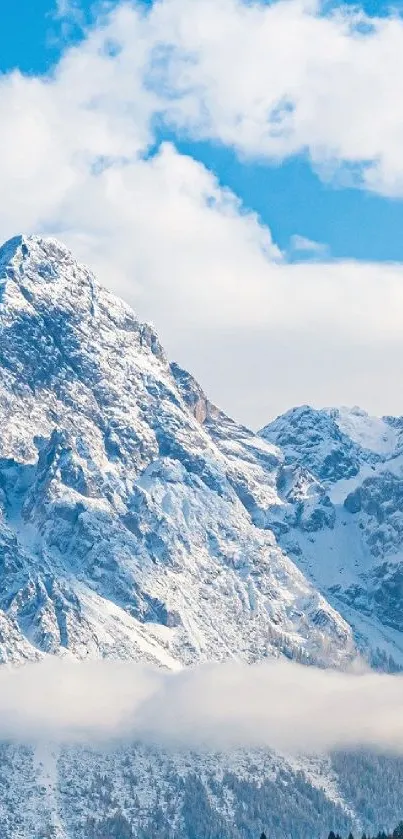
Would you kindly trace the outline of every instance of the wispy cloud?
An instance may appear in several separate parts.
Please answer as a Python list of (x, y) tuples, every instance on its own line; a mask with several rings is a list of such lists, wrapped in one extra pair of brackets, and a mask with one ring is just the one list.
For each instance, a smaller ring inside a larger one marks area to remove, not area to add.
[(45, 739), (79, 742), (99, 742), (119, 739), (134, 740), (166, 746), (218, 749), (223, 750), (239, 747), (265, 747), (293, 753), (318, 753), (337, 748), (367, 747), (403, 755), (403, 677), (364, 672), (348, 673), (320, 670), (278, 660), (250, 666), (238, 663), (203, 665), (176, 673), (167, 673), (137, 664), (106, 661), (76, 664), (54, 659), (41, 664), (27, 665), (17, 670), (0, 670), (0, 738), (21, 741), (34, 741)]
[(298, 234), (294, 234), (290, 240), (290, 247), (291, 251), (297, 254), (300, 253), (323, 258), (329, 254), (329, 250), (327, 245)]
[(82, 21), (82, 14), (78, 0), (57, 0), (56, 6), (55, 17), (63, 20), (67, 20)]

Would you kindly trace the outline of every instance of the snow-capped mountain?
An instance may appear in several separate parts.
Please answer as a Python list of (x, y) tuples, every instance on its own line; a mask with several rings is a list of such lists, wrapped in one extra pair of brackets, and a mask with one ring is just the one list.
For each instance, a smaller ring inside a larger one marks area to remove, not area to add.
[[(14, 663), (51, 656), (133, 658), (171, 669), (200, 661), (237, 658), (250, 662), (269, 656), (287, 656), (309, 664), (343, 667), (360, 654), (381, 668), (403, 667), (399, 577), (402, 572), (403, 421), (395, 419), (374, 420), (361, 411), (294, 409), (255, 434), (213, 406), (190, 374), (168, 361), (152, 326), (142, 323), (128, 306), (98, 285), (92, 273), (55, 240), (22, 235), (0, 248), (0, 661)], [(217, 756), (165, 753), (136, 746), (106, 754), (47, 746), (34, 748), (3, 745), (0, 778), (3, 839), (29, 839), (36, 834), (64, 839), (120, 837), (151, 835), (189, 837), (251, 837), (266, 825), (285, 837), (292, 823), (295, 837), (336, 828), (392, 826), (396, 821), (396, 799), (403, 772), (402, 763), (363, 756), (297, 760), (268, 754)], [(378, 790), (368, 800), (357, 791), (355, 759)]]
[(3, 661), (66, 651), (77, 656), (98, 655), (132, 656), (170, 667), (205, 659), (220, 659), (236, 655), (247, 660), (284, 652), (307, 660), (340, 663), (354, 653), (351, 630), (281, 550), (271, 532), (254, 526), (247, 506), (265, 510), (277, 500), (276, 471), (282, 454), (271, 444), (234, 425), (209, 405), (189, 376), (168, 363), (153, 328), (141, 323), (127, 306), (97, 285), (92, 275), (56, 242), (31, 237), (12, 240), (0, 251), (1, 291), (0, 479), (2, 506), (3, 568), (0, 597), (4, 641), (1, 647)]
[(288, 412), (265, 427), (260, 433), (263, 439), (280, 446), (284, 454), (284, 477), (277, 486), (285, 505), (274, 512), (270, 526), (274, 529), (283, 548), (343, 615), (353, 628), (356, 641), (368, 651), (370, 660), (393, 668), (402, 666), (402, 620), (401, 613), (403, 590), (403, 481), (402, 420), (397, 418), (373, 418), (358, 408), (317, 410), (304, 406)]

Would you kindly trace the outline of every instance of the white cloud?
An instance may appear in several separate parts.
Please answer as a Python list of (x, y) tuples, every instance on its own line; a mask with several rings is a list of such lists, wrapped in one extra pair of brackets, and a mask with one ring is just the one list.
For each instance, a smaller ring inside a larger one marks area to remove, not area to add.
[(223, 750), (238, 747), (267, 747), (290, 753), (320, 753), (337, 748), (366, 747), (403, 755), (403, 724), (401, 711), (403, 699), (403, 677), (366, 672), (346, 672), (326, 671), (277, 660), (250, 665), (233, 662), (203, 665), (170, 674), (138, 664), (106, 661), (75, 663), (53, 659), (40, 664), (30, 664), (16, 670), (2, 669), (0, 673), (0, 739), (30, 742), (41, 740), (100, 743), (118, 739), (135, 740), (164, 746), (218, 749)]
[(274, 160), (305, 152), (325, 177), (341, 177), (385, 194), (403, 195), (403, 166), (401, 152), (403, 132), (403, 105), (400, 93), (400, 81), (403, 69), (403, 20), (395, 14), (385, 18), (368, 18), (363, 12), (345, 5), (325, 15), (318, 3), (305, 0), (293, 0), (270, 3), (246, 3), (241, 0), (203, 0), (190, 4), (180, 0), (166, 0), (155, 7), (154, 26), (165, 46), (164, 80), (168, 74), (174, 101), (167, 104), (167, 113), (174, 123), (200, 136), (217, 139), (245, 154)]
[[(135, 305), (141, 316), (155, 321), (170, 354), (192, 369), (220, 405), (251, 424), (263, 425), (273, 413), (298, 402), (363, 404), (375, 412), (403, 411), (401, 388), (403, 266), (349, 262), (288, 265), (267, 229), (253, 213), (246, 212), (234, 194), (221, 188), (208, 169), (167, 143), (149, 158), (146, 154), (155, 139), (154, 120), (163, 112), (182, 126), (234, 145), (244, 153), (281, 156), (309, 147), (315, 161), (354, 159), (355, 152), (375, 156), (383, 172), (401, 164), (401, 155), (392, 156), (400, 129), (400, 96), (390, 105), (399, 76), (401, 21), (378, 22), (369, 36), (359, 35), (341, 14), (326, 19), (312, 5), (282, 0), (271, 5), (243, 4), (234, 0), (161, 0), (149, 15), (136, 5), (123, 4), (101, 21), (81, 44), (67, 51), (49, 78), (28, 78), (16, 73), (0, 77), (0, 174), (4, 198), (0, 205), (0, 237), (4, 239), (22, 230), (57, 234), (97, 271), (104, 282)], [(291, 120), (290, 131), (268, 128), (263, 119), (275, 102), (289, 100), (292, 92), (299, 106), (283, 120)], [(384, 48), (385, 63), (375, 61)]]
[(290, 245), (291, 251), (298, 253), (304, 253), (323, 257), (327, 255), (328, 251), (328, 247), (327, 245), (298, 234), (294, 234), (290, 240)]

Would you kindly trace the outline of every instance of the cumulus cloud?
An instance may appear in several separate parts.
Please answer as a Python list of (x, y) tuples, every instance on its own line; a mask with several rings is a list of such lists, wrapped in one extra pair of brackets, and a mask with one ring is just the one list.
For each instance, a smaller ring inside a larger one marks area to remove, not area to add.
[[(0, 173), (5, 199), (0, 203), (0, 237), (4, 239), (20, 231), (46, 232), (60, 237), (99, 274), (101, 280), (132, 303), (142, 317), (154, 320), (170, 355), (194, 370), (217, 403), (252, 425), (262, 426), (272, 415), (298, 401), (319, 403), (361, 403), (374, 411), (397, 412), (403, 409), (400, 395), (403, 267), (350, 262), (330, 262), (316, 251), (315, 264), (289, 265), (266, 227), (200, 163), (168, 144), (158, 145), (158, 123), (162, 120), (182, 131), (231, 145), (243, 154), (274, 159), (305, 151), (326, 175), (355, 170), (360, 181), (383, 192), (398, 191), (401, 175), (400, 136), (403, 124), (399, 86), (403, 23), (395, 17), (369, 21), (362, 13), (342, 10), (325, 15), (312, 3), (293, 0), (251, 4), (235, 0), (161, 0), (147, 12), (142, 4), (118, 3), (109, 14), (104, 11), (81, 43), (67, 50), (49, 77), (25, 77), (17, 72), (0, 76)], [(372, 379), (368, 382), (368, 359), (373, 358)]]
[(164, 78), (168, 77), (174, 101), (167, 105), (167, 116), (176, 124), (205, 137), (217, 139), (245, 154), (276, 160), (306, 152), (325, 177), (338, 177), (386, 194), (403, 194), (403, 173), (400, 151), (403, 121), (399, 82), (402, 70), (403, 22), (396, 14), (385, 18), (368, 17), (362, 10), (344, 5), (324, 14), (320, 3), (307, 0), (269, 3), (246, 3), (241, 0), (203, 0), (192, 5), (180, 0), (166, 0), (155, 8), (155, 24), (165, 36)]
[[(370, 17), (357, 7), (339, 6), (324, 14), (319, 3), (308, 0), (279, 0), (270, 4), (240, 0), (199, 0), (190, 4), (183, 0), (159, 0), (146, 12), (142, 4), (122, 1), (102, 16), (78, 51), (70, 51), (56, 76), (69, 80), (85, 65), (87, 72), (80, 76), (80, 87), (70, 89), (71, 102), (89, 105), (93, 114), (107, 111), (126, 126), (125, 135), (130, 142), (134, 122), (144, 127), (155, 114), (194, 136), (217, 140), (247, 155), (278, 161), (299, 153), (307, 154), (325, 178), (335, 177), (386, 194), (401, 195), (403, 190), (403, 166), (400, 152), (403, 128), (403, 113), (399, 82), (403, 69), (403, 20), (398, 16)], [(73, 0), (59, 0), (59, 7), (63, 15), (77, 7)], [(100, 9), (110, 8), (106, 2)]]
[(106, 661), (75, 663), (51, 659), (44, 663), (26, 665), (16, 670), (3, 669), (0, 673), (0, 737), (7, 740), (30, 742), (46, 739), (69, 742), (139, 741), (166, 747), (203, 748), (225, 750), (240, 747), (266, 747), (290, 753), (322, 753), (332, 749), (371, 748), (403, 755), (403, 677), (364, 672), (325, 671), (279, 660), (250, 665), (235, 663), (201, 665), (174, 673), (168, 673), (138, 664)]
[[(247, 154), (276, 160), (305, 151), (328, 178), (342, 166), (343, 177), (384, 193), (402, 194), (403, 174), (400, 151), (403, 121), (399, 81), (402, 71), (403, 22), (396, 14), (385, 18), (368, 17), (362, 10), (345, 5), (323, 15), (320, 3), (303, 0), (280, 1), (273, 3), (247, 3), (242, 0), (203, 0), (190, 4), (183, 0), (163, 0), (155, 4), (149, 18), (148, 38), (150, 61), (146, 68), (146, 82), (158, 92), (161, 112), (174, 124), (199, 136), (216, 139)], [(123, 34), (122, 45), (128, 44)]]

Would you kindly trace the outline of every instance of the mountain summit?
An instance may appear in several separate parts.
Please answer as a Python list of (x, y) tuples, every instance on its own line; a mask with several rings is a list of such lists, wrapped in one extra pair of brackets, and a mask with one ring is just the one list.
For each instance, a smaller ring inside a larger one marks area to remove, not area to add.
[(0, 476), (4, 564), (1, 582), (2, 660), (14, 660), (64, 652), (76, 656), (99, 655), (128, 656), (174, 667), (199, 660), (238, 657), (251, 661), (275, 653), (323, 663), (342, 663), (355, 654), (351, 629), (280, 549), (272, 533), (255, 526), (251, 512), (277, 502), (276, 473), (282, 458), (280, 451), (208, 408), (207, 400), (188, 374), (168, 362), (152, 327), (141, 323), (129, 307), (98, 285), (90, 271), (76, 262), (66, 248), (53, 240), (19, 236), (1, 248), (0, 363)]

